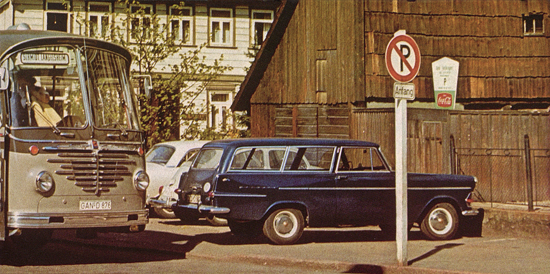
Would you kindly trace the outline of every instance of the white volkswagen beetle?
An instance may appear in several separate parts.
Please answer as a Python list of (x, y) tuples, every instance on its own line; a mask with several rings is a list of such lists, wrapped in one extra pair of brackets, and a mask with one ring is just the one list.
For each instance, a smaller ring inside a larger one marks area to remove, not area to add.
[[(158, 198), (162, 187), (169, 185), (176, 174), (180, 175), (188, 170), (190, 165), (190, 160), (193, 156), (207, 141), (188, 141), (183, 140), (179, 141), (170, 141), (156, 144), (150, 149), (146, 155), (146, 171), (150, 178), (150, 183), (147, 192), (146, 204), (151, 206), (151, 199)], [(151, 207), (155, 212), (158, 216), (165, 218), (175, 218), (174, 214), (170, 208)]]

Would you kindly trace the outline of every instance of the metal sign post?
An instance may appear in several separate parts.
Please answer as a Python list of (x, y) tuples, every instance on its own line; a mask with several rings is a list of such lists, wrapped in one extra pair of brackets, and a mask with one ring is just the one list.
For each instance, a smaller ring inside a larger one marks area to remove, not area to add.
[(395, 82), (393, 91), (395, 102), (395, 148), (396, 170), (395, 174), (396, 184), (395, 192), (396, 200), (396, 230), (397, 260), (399, 266), (406, 266), (408, 262), (407, 256), (408, 224), (407, 189), (407, 100), (414, 100), (415, 96), (415, 85), (406, 83), (413, 80), (416, 76), (419, 70), (420, 64), (420, 51), (415, 41), (409, 36), (407, 36), (404, 30), (397, 31), (388, 44), (385, 55), (386, 66), (392, 78), (400, 83)]

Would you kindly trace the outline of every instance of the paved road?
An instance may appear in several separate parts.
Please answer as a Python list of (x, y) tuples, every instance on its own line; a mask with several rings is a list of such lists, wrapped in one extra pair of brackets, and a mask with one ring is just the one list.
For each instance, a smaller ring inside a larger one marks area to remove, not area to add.
[[(299, 243), (291, 246), (274, 246), (261, 239), (247, 241), (239, 240), (230, 233), (227, 227), (214, 227), (202, 222), (192, 225), (184, 225), (178, 220), (151, 219), (146, 232), (131, 234), (101, 233), (97, 239), (91, 240), (76, 239), (69, 231), (56, 232), (53, 241), (42, 250), (33, 254), (19, 254), (6, 258), (0, 268), (0, 273), (55, 272), (77, 272), (81, 273), (116, 272), (128, 273), (133, 272), (215, 272), (220, 273), (253, 272), (260, 273), (273, 272), (296, 273), (310, 272), (323, 273), (349, 273), (370, 272), (374, 273), (403, 271), (396, 268), (396, 253), (395, 242), (382, 236), (378, 230), (370, 228), (308, 229)], [(418, 231), (412, 231), (408, 247), (410, 266), (407, 273), (426, 273), (427, 269), (492, 273), (550, 273), (550, 239), (507, 238), (496, 235), (486, 235), (480, 238), (463, 238), (450, 241), (425, 241)]]

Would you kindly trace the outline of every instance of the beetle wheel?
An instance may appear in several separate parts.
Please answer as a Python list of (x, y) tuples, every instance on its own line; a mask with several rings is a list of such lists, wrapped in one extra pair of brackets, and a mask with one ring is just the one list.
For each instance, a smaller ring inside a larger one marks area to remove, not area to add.
[(304, 219), (301, 211), (294, 209), (279, 209), (274, 212), (268, 217), (264, 223), (263, 230), (265, 236), (272, 242), (276, 244), (286, 245), (287, 244), (292, 244), (298, 241), (303, 233), (304, 225)]
[(432, 207), (428, 212), (424, 218), (422, 222), (420, 227), (423, 234), (430, 239), (435, 240), (445, 240), (452, 239), (456, 234), (458, 230), (459, 220), (458, 215), (455, 209), (451, 204), (447, 203), (439, 203)]

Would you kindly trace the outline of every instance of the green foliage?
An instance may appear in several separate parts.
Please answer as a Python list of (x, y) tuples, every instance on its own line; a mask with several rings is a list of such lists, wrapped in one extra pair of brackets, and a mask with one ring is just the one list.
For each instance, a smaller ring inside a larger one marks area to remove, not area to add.
[[(141, 118), (141, 125), (148, 139), (147, 146), (149, 147), (156, 143), (173, 139), (180, 139), (179, 132), (185, 132), (183, 138), (217, 139), (229, 136), (237, 136), (241, 134), (238, 130), (233, 130), (218, 132), (211, 129), (201, 130), (196, 119), (208, 111), (195, 102), (198, 97), (205, 90), (207, 85), (221, 74), (232, 69), (232, 67), (222, 65), (223, 55), (211, 62), (207, 62), (206, 57), (200, 54), (205, 45), (201, 45), (194, 49), (183, 52), (183, 41), (177, 39), (171, 33), (170, 24), (162, 24), (157, 15), (151, 11), (135, 5), (137, 1), (117, 0), (116, 5), (125, 5), (124, 13), (113, 16), (106, 31), (98, 31), (100, 38), (118, 43), (129, 50), (133, 59), (133, 75), (148, 75), (152, 77), (153, 91), (149, 99), (144, 93), (139, 95)], [(163, 65), (162, 62), (175, 55), (179, 55), (178, 64)], [(84, 19), (89, 30), (94, 27), (92, 23)], [(183, 2), (170, 6), (174, 8), (182, 8)], [(189, 102), (185, 106), (182, 102)]]

